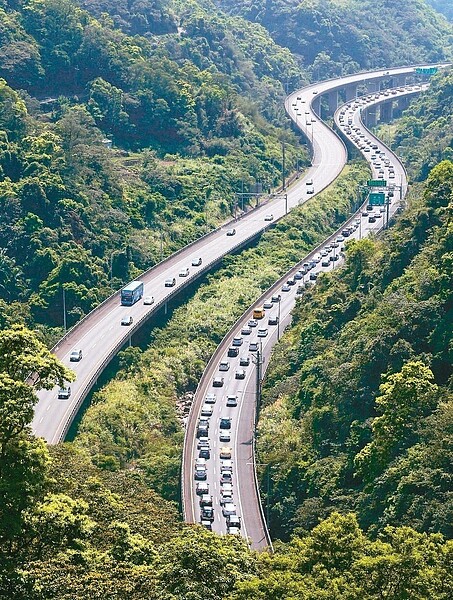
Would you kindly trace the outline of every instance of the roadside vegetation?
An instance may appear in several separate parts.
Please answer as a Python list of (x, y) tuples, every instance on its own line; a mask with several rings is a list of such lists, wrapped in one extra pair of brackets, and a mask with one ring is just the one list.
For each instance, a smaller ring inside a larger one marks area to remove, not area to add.
[(180, 462), (183, 434), (176, 405), (187, 393), (193, 392), (208, 360), (225, 334), (235, 321), (257, 297), (345, 219), (356, 202), (358, 185), (365, 182), (369, 170), (361, 162), (348, 167), (343, 175), (326, 191), (290, 213), (287, 217), (264, 234), (257, 245), (234, 256), (225, 257), (221, 268), (208, 278), (208, 282), (200, 287), (186, 304), (176, 310), (164, 329), (153, 331), (150, 347), (143, 352), (136, 348), (129, 348), (120, 354), (118, 376), (95, 395), (81, 422), (75, 444), (83, 447), (100, 467), (114, 470), (138, 467), (143, 470), (151, 487), (167, 498), (178, 499)]

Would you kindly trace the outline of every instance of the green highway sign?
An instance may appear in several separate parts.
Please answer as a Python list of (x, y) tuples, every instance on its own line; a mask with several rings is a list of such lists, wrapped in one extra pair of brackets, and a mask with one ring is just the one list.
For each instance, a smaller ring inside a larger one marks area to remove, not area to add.
[(370, 187), (386, 187), (387, 185), (387, 181), (382, 179), (377, 179), (379, 180), (368, 180), (367, 182), (367, 186)]
[(417, 67), (415, 68), (415, 72), (416, 74), (427, 75), (433, 75), (437, 73), (438, 69), (437, 67)]
[(382, 192), (378, 192), (376, 193), (370, 193), (368, 199), (368, 204), (373, 205), (384, 205), (385, 203), (385, 194)]

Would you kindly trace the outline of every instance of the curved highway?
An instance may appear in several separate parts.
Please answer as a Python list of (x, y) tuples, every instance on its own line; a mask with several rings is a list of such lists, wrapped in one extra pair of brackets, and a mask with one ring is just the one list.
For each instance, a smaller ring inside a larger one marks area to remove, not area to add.
[[(400, 208), (407, 188), (406, 171), (398, 158), (363, 125), (362, 117), (363, 112), (383, 103), (423, 91), (427, 85), (415, 85), (374, 93), (351, 100), (335, 111), (335, 122), (344, 137), (357, 148), (370, 163), (373, 178), (382, 182), (386, 205), (369, 207), (365, 205), (335, 233), (305, 257), (260, 298), (237, 322), (218, 347), (206, 368), (198, 387), (187, 425), (183, 461), (183, 505), (186, 522), (198, 522), (220, 534), (235, 533), (246, 537), (253, 549), (264, 549), (271, 545), (255, 478), (254, 440), (258, 379), (262, 379), (273, 347), (290, 321), (296, 299), (308, 285), (314, 284), (318, 274), (333, 269), (343, 261), (342, 251), (345, 241), (379, 232)], [(319, 85), (306, 88), (289, 96), (286, 103), (287, 111), (298, 127), (311, 137), (311, 128), (318, 129), (320, 125), (312, 111), (313, 89)], [(253, 309), (264, 304), (265, 313), (262, 319), (254, 319)], [(317, 131), (314, 135), (314, 150), (318, 153)], [(311, 187), (311, 182), (305, 181), (306, 188)], [(332, 145), (337, 137), (332, 134)], [(236, 518), (229, 516), (233, 511)]]
[[(120, 306), (118, 291), (76, 325), (52, 350), (62, 362), (73, 368), (76, 374), (76, 380), (71, 386), (72, 392), (70, 398), (58, 399), (57, 389), (40, 391), (32, 425), (35, 435), (43, 437), (50, 443), (57, 443), (64, 439), (71, 423), (84, 399), (107, 364), (128, 340), (133, 332), (141, 326), (155, 310), (225, 255), (259, 234), (269, 223), (265, 221), (266, 214), (272, 213), (275, 219), (281, 218), (287, 210), (308, 199), (312, 190), (307, 188), (306, 180), (313, 180), (314, 191), (319, 191), (331, 183), (340, 172), (346, 160), (345, 148), (338, 138), (322, 123), (317, 120), (310, 108), (311, 134), (314, 150), (313, 166), (306, 175), (287, 191), (287, 196), (281, 195), (229, 225), (203, 237), (148, 271), (139, 278), (145, 282), (145, 296), (153, 295), (156, 303), (152, 306), (144, 305), (141, 301), (130, 307)], [(378, 80), (390, 77), (400, 77), (413, 73), (413, 67), (408, 67), (355, 75), (312, 86), (303, 91), (308, 106), (309, 98), (331, 90), (346, 86), (353, 86), (366, 80)], [(81, 349), (84, 355), (80, 362), (69, 362), (69, 356), (73, 349)], [(165, 278), (176, 278), (176, 286), (169, 288), (164, 287)], [(132, 325), (123, 327), (120, 323), (124, 316), (133, 318)], [(227, 227), (235, 227), (235, 236), (226, 236)], [(202, 258), (202, 266), (191, 266), (192, 260)], [(187, 277), (179, 277), (179, 272), (188, 268), (190, 272)], [(294, 122), (296, 115), (289, 110)]]

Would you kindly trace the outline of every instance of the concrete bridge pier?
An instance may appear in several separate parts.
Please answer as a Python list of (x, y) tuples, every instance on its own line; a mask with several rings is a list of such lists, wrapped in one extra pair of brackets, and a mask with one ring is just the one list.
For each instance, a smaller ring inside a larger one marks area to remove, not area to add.
[(332, 115), (334, 114), (338, 106), (338, 92), (339, 91), (335, 90), (328, 94), (328, 106), (329, 114)]
[(317, 114), (316, 115), (320, 116), (321, 106), (321, 100), (319, 96), (315, 98), (312, 104), (313, 111)]
[(357, 86), (356, 84), (352, 84), (345, 87), (345, 98), (346, 102), (350, 102), (352, 100), (356, 98), (357, 92)]
[(376, 114), (376, 107), (373, 106), (368, 108), (363, 112), (363, 120), (365, 124), (368, 128), (376, 126), (377, 121)]
[(393, 76), (392, 81), (392, 87), (398, 87), (405, 86), (406, 84), (406, 75), (396, 75), (398, 76)]
[(380, 121), (388, 122), (392, 120), (393, 116), (393, 104), (392, 100), (384, 103), (383, 102), (380, 106)]

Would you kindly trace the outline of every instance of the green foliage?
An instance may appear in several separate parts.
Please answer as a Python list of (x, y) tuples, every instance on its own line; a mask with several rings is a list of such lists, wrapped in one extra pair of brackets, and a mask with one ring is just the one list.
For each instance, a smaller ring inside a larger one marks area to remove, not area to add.
[(231, 325), (263, 291), (331, 230), (333, 221), (345, 219), (355, 198), (355, 187), (367, 177), (367, 170), (358, 164), (348, 170), (329, 190), (292, 212), (280, 223), (263, 235), (257, 247), (242, 252), (240, 256), (225, 258), (221, 269), (200, 288), (186, 305), (176, 310), (167, 326), (161, 330), (154, 330), (152, 345), (142, 353), (126, 351), (120, 359), (123, 368), (117, 379), (96, 394), (93, 405), (87, 411), (82, 420), (75, 443), (90, 452), (96, 464), (106, 469), (122, 469), (137, 465), (144, 470), (150, 485), (166, 497), (176, 499), (179, 482), (180, 452), (183, 436), (176, 409), (178, 399), (195, 389), (204, 367), (215, 348)]
[(262, 477), (264, 492), (271, 506), (271, 529), (275, 536), (287, 536), (290, 532), (310, 529), (333, 510), (357, 510), (360, 523), (375, 534), (389, 525), (407, 524), (427, 532), (452, 533), (451, 478), (447, 461), (451, 455), (450, 397), (452, 332), (450, 308), (451, 300), (451, 248), (450, 221), (453, 179), (450, 162), (444, 161), (431, 171), (423, 193), (412, 198), (412, 205), (382, 240), (364, 240), (348, 244), (346, 265), (341, 271), (322, 278), (314, 290), (306, 294), (294, 312), (293, 329), (286, 334), (273, 356), (264, 388), (264, 408), (260, 417), (258, 446), (260, 462), (269, 464)]

